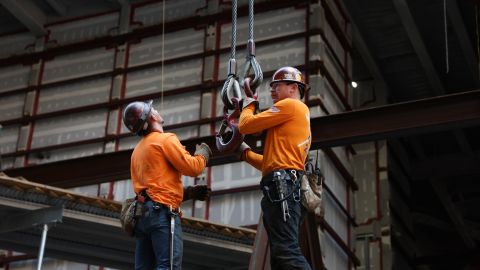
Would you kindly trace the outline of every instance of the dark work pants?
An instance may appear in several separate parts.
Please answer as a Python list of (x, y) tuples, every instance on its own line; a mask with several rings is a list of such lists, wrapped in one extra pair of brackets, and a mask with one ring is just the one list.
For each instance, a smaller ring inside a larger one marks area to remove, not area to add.
[[(170, 270), (170, 226), (171, 218), (170, 211), (166, 207), (156, 208), (151, 200), (145, 203), (145, 211), (144, 216), (139, 219), (135, 228), (136, 243), (135, 258), (135, 270)], [(174, 262), (173, 269), (180, 270), (182, 266), (183, 244), (181, 222), (180, 217), (176, 215), (175, 220), (174, 243)]]
[[(268, 235), (270, 251), (270, 261), (272, 270), (312, 270), (301, 251), (299, 244), (299, 226), (301, 225), (306, 210), (300, 203), (295, 201), (291, 195), (287, 200), (289, 209), (290, 218), (284, 223), (281, 203), (271, 203), (268, 198), (264, 196), (261, 201), (261, 206), (263, 213), (263, 223)], [(287, 194), (291, 192), (292, 186), (290, 181), (287, 190)]]

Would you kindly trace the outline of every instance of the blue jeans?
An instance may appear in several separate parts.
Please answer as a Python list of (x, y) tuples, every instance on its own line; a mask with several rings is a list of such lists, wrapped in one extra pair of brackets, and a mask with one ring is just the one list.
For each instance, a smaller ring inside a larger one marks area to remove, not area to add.
[[(147, 201), (144, 206), (145, 213), (137, 222), (135, 229), (136, 244), (135, 257), (135, 270), (165, 270), (170, 269), (170, 224), (171, 218), (170, 210), (166, 207), (156, 207), (152, 201)], [(175, 216), (174, 244), (173, 269), (180, 270), (182, 263), (183, 243), (182, 236), (181, 221), (179, 216)]]
[[(312, 270), (304, 256), (299, 246), (299, 227), (303, 221), (306, 210), (301, 203), (294, 200), (292, 195), (287, 200), (290, 217), (284, 223), (281, 203), (277, 202), (273, 203), (264, 195), (261, 201), (261, 206), (263, 213), (263, 223), (268, 235), (270, 251), (270, 262), (272, 270)], [(286, 194), (291, 193), (293, 186), (290, 182), (287, 186)], [(271, 185), (270, 191), (275, 190)]]

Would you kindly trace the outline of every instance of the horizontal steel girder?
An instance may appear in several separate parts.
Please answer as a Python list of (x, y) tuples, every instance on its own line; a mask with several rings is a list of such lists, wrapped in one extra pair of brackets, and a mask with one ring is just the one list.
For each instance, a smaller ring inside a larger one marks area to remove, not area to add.
[[(473, 91), (402, 103), (342, 113), (311, 119), (312, 139), (312, 149), (338, 146), (426, 133), (465, 127), (480, 125), (480, 90)], [(33, 181), (61, 187), (71, 187), (129, 178), (129, 167), (131, 150), (117, 152), (58, 162), (6, 170), (5, 173), (10, 176), (22, 176)], [(201, 137), (181, 141), (192, 154), (197, 143), (204, 142), (212, 146), (213, 156), (209, 162), (209, 166), (230, 163), (238, 161), (233, 155), (220, 154), (215, 148), (215, 136)], [(257, 140), (263, 140), (263, 137), (257, 137), (247, 136), (246, 141), (251, 145), (257, 145)], [(261, 151), (262, 146), (255, 149)]]

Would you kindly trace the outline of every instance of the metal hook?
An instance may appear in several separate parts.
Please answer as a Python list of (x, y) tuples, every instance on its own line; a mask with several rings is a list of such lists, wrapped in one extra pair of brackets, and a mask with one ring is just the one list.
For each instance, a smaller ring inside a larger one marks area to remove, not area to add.
[(246, 62), (245, 62), (242, 75), (240, 76), (241, 80), (241, 84), (243, 87), (245, 83), (245, 79), (247, 79), (252, 68), (254, 77), (253, 78), (250, 82), (250, 87), (254, 93), (256, 92), (256, 88), (262, 83), (263, 79), (263, 73), (259, 64), (255, 57), (255, 45), (253, 40), (249, 39), (247, 44), (248, 54), (246, 58)]
[(235, 109), (235, 107), (231, 100), (233, 99), (231, 98), (241, 98), (241, 92), (239, 84), (235, 76), (233, 75), (229, 75), (223, 86), (221, 93), (221, 97), (224, 104), (227, 108), (227, 109), (231, 110)]
[[(234, 111), (230, 114), (227, 114), (228, 109), (224, 105), (224, 118), (222, 122), (221, 126), (216, 136), (216, 146), (219, 151), (223, 153), (230, 153), (235, 151), (240, 145), (243, 141), (244, 137), (239, 131), (238, 126), (238, 120), (240, 113), (239, 98), (232, 98), (232, 103), (234, 107)], [(228, 127), (232, 131), (232, 135), (228, 141), (224, 141), (223, 137), (225, 134)]]

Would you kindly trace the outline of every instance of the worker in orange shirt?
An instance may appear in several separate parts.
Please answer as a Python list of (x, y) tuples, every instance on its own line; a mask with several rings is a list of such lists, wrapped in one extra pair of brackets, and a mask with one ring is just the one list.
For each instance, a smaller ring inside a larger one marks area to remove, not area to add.
[(131, 158), (130, 172), (136, 198), (144, 198), (143, 214), (137, 221), (135, 227), (136, 246), (135, 255), (135, 269), (139, 270), (164, 269), (181, 269), (183, 246), (180, 216), (180, 205), (184, 197), (181, 175), (198, 176), (205, 168), (211, 153), (209, 146), (204, 143), (197, 145), (196, 150), (193, 156), (187, 151), (174, 133), (165, 133), (163, 129), (163, 119), (157, 110), (152, 107), (152, 101), (147, 102), (132, 102), (125, 107), (123, 114), (124, 123), (130, 131), (142, 137), (134, 149)]
[(262, 172), (261, 187), (264, 195), (261, 201), (261, 207), (263, 214), (263, 223), (269, 239), (271, 270), (290, 269), (306, 270), (311, 268), (302, 253), (299, 246), (299, 227), (303, 219), (306, 210), (300, 201), (300, 180), (304, 170), (304, 166), (311, 144), (310, 117), (308, 108), (301, 100), (308, 89), (304, 76), (298, 69), (291, 67), (282, 67), (276, 71), (270, 84), (271, 88), (270, 92), (274, 105), (267, 110), (257, 114), (254, 113), (259, 104), (254, 96), (244, 98), (238, 127), (241, 134), (253, 134), (265, 130), (267, 131), (264, 147), (263, 156), (252, 151), (249, 146), (243, 143), (238, 150), (242, 160), (247, 162)]

